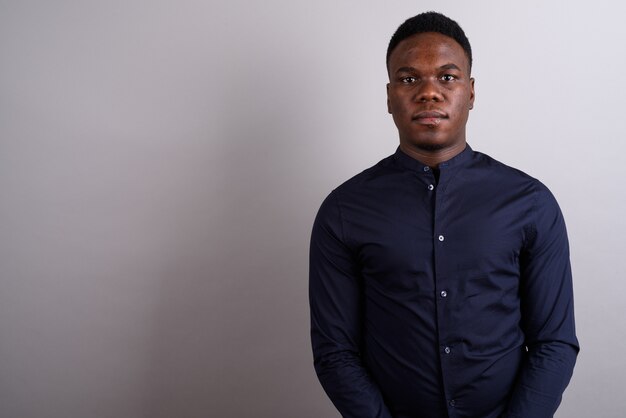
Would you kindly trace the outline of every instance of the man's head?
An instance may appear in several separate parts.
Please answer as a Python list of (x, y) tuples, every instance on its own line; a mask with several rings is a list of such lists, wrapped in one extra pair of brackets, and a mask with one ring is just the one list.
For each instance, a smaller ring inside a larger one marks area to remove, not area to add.
[(389, 82), (387, 86), (388, 110), (392, 115), (399, 132), (401, 148), (406, 151), (421, 153), (432, 153), (444, 150), (450, 153), (460, 152), (465, 146), (465, 126), (474, 101), (474, 81), (471, 77), (471, 49), (462, 29), (452, 20), (438, 13), (428, 12), (409, 19), (401, 25), (391, 39), (387, 55), (387, 65), (389, 76)]
[(389, 72), (389, 62), (391, 54), (401, 41), (414, 35), (427, 32), (436, 32), (454, 39), (464, 50), (468, 60), (470, 72), (472, 65), (472, 52), (470, 43), (463, 30), (458, 23), (442, 14), (432, 11), (419, 14), (406, 20), (403, 24), (400, 25), (392, 37), (389, 43), (386, 58), (387, 68)]

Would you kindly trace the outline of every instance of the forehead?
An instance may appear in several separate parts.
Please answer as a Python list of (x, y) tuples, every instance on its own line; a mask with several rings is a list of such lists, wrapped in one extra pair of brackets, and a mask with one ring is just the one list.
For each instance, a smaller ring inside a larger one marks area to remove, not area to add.
[(398, 44), (396, 48), (392, 51), (389, 62), (391, 72), (394, 72), (396, 68), (409, 65), (413, 67), (434, 65), (439, 66), (447, 64), (456, 64), (460, 69), (469, 70), (469, 60), (464, 50), (459, 43), (452, 38), (436, 32), (426, 32), (417, 34), (405, 39)]

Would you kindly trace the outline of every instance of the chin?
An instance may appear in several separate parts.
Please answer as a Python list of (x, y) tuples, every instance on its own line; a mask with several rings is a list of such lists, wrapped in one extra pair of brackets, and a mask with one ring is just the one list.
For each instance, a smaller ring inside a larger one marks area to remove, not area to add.
[(424, 140), (418, 141), (414, 140), (412, 141), (407, 141), (407, 145), (412, 148), (430, 152), (437, 151), (444, 149), (450, 145), (445, 141), (428, 140)]
[(409, 147), (431, 153), (443, 150), (454, 146), (461, 142), (460, 138), (447, 136), (442, 132), (428, 132), (425, 136), (423, 133), (420, 135), (413, 135), (409, 137), (405, 137), (405, 144)]
[(446, 145), (442, 143), (419, 143), (414, 145), (416, 146), (416, 147), (423, 150), (428, 151), (437, 151), (446, 148)]

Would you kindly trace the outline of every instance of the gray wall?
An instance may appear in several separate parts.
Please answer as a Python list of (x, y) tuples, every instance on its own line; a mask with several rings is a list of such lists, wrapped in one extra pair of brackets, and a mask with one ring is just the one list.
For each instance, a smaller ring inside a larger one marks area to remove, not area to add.
[(0, 417), (195, 417), (316, 418), (337, 416), (314, 376), (308, 336), (307, 275), (308, 238), (313, 218), (323, 198), (336, 185), (394, 151), (399, 141), (390, 116), (386, 114), (384, 57), (387, 41), (399, 23), (415, 13), (436, 8), (461, 22), (474, 47), (477, 100), (467, 135), (472, 146), (543, 180), (559, 198), (570, 232), (581, 357), (557, 417), (621, 417), (626, 409), (623, 378), (626, 371), (624, 280), (625, 262), (624, 127), (624, 8), (617, 2), (521, 2), (347, 1), (159, 1), (138, 0), (86, 1), (0, 0)]

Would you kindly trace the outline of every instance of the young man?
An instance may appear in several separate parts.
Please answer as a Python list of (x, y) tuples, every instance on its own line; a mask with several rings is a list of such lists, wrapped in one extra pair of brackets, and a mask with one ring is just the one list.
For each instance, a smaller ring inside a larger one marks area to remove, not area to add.
[(323, 202), (313, 226), (310, 260), (311, 333), (316, 372), (327, 394), (344, 417), (363, 418), (439, 418), (447, 417), (502, 418), (551, 418), (571, 377), (578, 349), (574, 326), (572, 286), (567, 237), (563, 218), (553, 195), (537, 180), (471, 149), (466, 143), (465, 126), (474, 101), (474, 81), (471, 77), (472, 54), (469, 42), (456, 22), (433, 11), (413, 17), (401, 25), (391, 39), (387, 55), (388, 81), (388, 109), (398, 129), (401, 144), (395, 153), (336, 188)]

